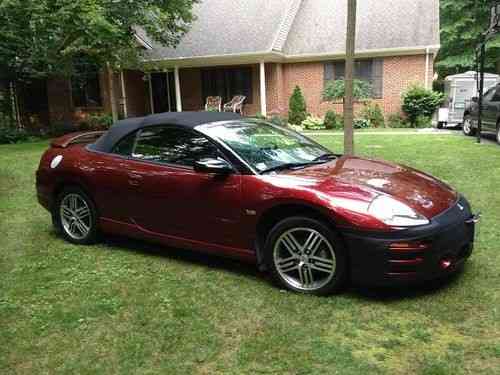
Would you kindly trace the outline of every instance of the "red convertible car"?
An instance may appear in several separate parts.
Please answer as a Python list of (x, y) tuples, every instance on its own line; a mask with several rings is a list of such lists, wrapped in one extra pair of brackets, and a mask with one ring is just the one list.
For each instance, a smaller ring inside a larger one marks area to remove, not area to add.
[(76, 244), (94, 243), (101, 232), (160, 242), (171, 247), (194, 249), (253, 262), (271, 273), (280, 286), (296, 291), (323, 295), (337, 291), (348, 280), (377, 285), (422, 281), (438, 278), (459, 269), (472, 252), (475, 225), (479, 217), (472, 214), (468, 201), (446, 184), (426, 174), (407, 167), (381, 161), (338, 155), (300, 134), (263, 121), (226, 113), (187, 112), (161, 114), (119, 121), (109, 131), (71, 134), (55, 140), (44, 154), (37, 172), (38, 201), (52, 214), (53, 223), (67, 240)]

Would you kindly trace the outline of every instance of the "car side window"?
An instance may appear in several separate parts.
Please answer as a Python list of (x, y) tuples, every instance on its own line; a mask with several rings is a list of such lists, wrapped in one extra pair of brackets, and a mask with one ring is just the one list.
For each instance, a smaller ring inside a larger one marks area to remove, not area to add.
[(128, 135), (120, 140), (114, 147), (112, 151), (113, 154), (115, 154), (123, 156), (130, 156), (132, 153), (137, 133), (133, 133)]
[(220, 156), (219, 151), (216, 146), (212, 143), (204, 136), (195, 132), (168, 126), (162, 126), (143, 129), (138, 134), (132, 154), (134, 158), (150, 161), (192, 167), (198, 160), (206, 158), (216, 158)]
[(499, 85), (496, 89), (494, 94), (491, 100), (493, 102), (500, 102), (500, 87)]

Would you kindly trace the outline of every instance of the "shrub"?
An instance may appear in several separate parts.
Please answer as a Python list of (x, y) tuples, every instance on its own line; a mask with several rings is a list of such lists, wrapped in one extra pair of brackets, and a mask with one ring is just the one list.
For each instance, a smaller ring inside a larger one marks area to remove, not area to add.
[(28, 141), (29, 137), (28, 135), (24, 130), (20, 130), (12, 127), (6, 127), (2, 126), (1, 128), (0, 126), (0, 144), (11, 144)]
[(401, 113), (395, 113), (388, 116), (388, 127), (393, 128), (407, 128), (411, 127), (407, 120), (403, 117)]
[(366, 103), (360, 113), (361, 118), (369, 121), (370, 125), (371, 126), (376, 128), (385, 127), (385, 121), (384, 116), (380, 107), (378, 104)]
[(414, 126), (416, 128), (427, 128), (432, 126), (432, 121), (431, 117), (421, 115), (416, 118)]
[(324, 125), (326, 129), (342, 129), (343, 127), (343, 118), (334, 111), (333, 110), (329, 110), (325, 115), (324, 121)]
[(371, 124), (369, 120), (362, 118), (358, 118), (354, 120), (353, 127), (355, 129), (361, 129), (370, 128), (371, 126)]
[(325, 127), (322, 119), (317, 117), (312, 116), (308, 116), (301, 124), (305, 129), (310, 130), (315, 130), (324, 129)]
[(258, 112), (253, 116), (250, 117), (261, 120), (266, 120), (266, 117), (259, 112)]
[[(337, 101), (345, 98), (345, 80), (334, 80), (332, 81), (328, 81), (326, 85), (324, 90), (323, 95), (324, 100), (329, 101)], [(353, 83), (353, 95), (355, 99), (360, 100), (366, 99), (370, 97), (372, 93), (372, 88), (371, 84), (365, 81), (355, 79)]]
[(270, 122), (278, 126), (282, 127), (286, 127), (288, 124), (287, 120), (280, 116), (276, 115), (271, 117)]
[(296, 86), (290, 98), (289, 103), (289, 112), (288, 119), (289, 123), (296, 125), (300, 125), (307, 117), (307, 109), (305, 99), (299, 86)]
[(428, 90), (420, 86), (411, 86), (407, 92), (402, 95), (403, 103), (402, 108), (407, 115), (409, 120), (414, 127), (417, 126), (417, 118), (420, 116), (431, 118), (434, 113), (444, 100), (443, 94), (430, 90)]
[[(59, 137), (69, 133), (75, 132), (80, 130), (79, 126), (69, 123), (59, 122), (55, 122), (49, 132), (50, 137)], [(87, 123), (87, 127), (89, 126)]]
[(108, 130), (111, 126), (113, 123), (113, 118), (111, 114), (94, 114), (96, 115), (91, 115), (88, 119), (89, 130)]

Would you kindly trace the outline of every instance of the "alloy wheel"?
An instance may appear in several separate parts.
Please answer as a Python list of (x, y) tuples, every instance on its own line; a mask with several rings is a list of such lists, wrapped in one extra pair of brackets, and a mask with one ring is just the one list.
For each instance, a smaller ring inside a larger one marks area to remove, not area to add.
[(470, 118), (465, 118), (463, 124), (463, 132), (467, 135), (471, 134), (472, 128), (472, 123)]
[(83, 197), (75, 193), (70, 193), (63, 197), (60, 206), (60, 218), (63, 229), (72, 239), (81, 240), (89, 235), (92, 225), (91, 209)]
[(285, 232), (279, 237), (275, 243), (273, 251), (274, 262), (278, 273), (285, 282), (291, 286), (302, 291), (314, 291), (320, 289), (330, 282), (334, 276), (336, 271), (336, 258), (334, 250), (328, 239), (319, 232), (311, 228), (294, 228)]

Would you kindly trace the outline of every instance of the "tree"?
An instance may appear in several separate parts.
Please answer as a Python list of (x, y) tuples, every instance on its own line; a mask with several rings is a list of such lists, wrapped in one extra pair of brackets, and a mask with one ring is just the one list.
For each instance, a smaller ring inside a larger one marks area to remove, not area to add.
[(305, 99), (299, 86), (296, 86), (289, 100), (289, 112), (288, 119), (289, 123), (296, 125), (300, 125), (307, 117), (307, 109)]
[(348, 0), (347, 24), (346, 39), (346, 54), (345, 77), (345, 87), (344, 110), (344, 152), (351, 156), (354, 152), (353, 126), (354, 118), (354, 110), (353, 105), (354, 101), (353, 92), (353, 81), (354, 69), (355, 47), (356, 25), (356, 14), (357, 0)]
[[(345, 80), (333, 80), (326, 83), (324, 91), (323, 96), (326, 101), (332, 101), (343, 100), (345, 97)], [(353, 79), (353, 97), (357, 100), (361, 100), (370, 98), (372, 91), (372, 86), (368, 82), (361, 80)]]
[(134, 31), (137, 27), (143, 29), (151, 39), (166, 46), (174, 46), (188, 29), (193, 17), (191, 11), (192, 5), (199, 0), (19, 0), (2, 0), (0, 5), (0, 70), (7, 79), (15, 80), (32, 77), (43, 78), (52, 75), (61, 75), (66, 76), (72, 73), (74, 60), (83, 56), (100, 66), (109, 63), (113, 66), (128, 65), (139, 61), (141, 51), (137, 47)]
[[(495, 0), (440, 0), (441, 18), (441, 49), (438, 55), (436, 68), (437, 67), (440, 77), (443, 78), (448, 75), (462, 72), (466, 70), (475, 70), (475, 50), (483, 32), (488, 28), (490, 20), (490, 9)], [(500, 36), (488, 43), (487, 52), (486, 69), (490, 71), (494, 71), (496, 62), (500, 59)]]

